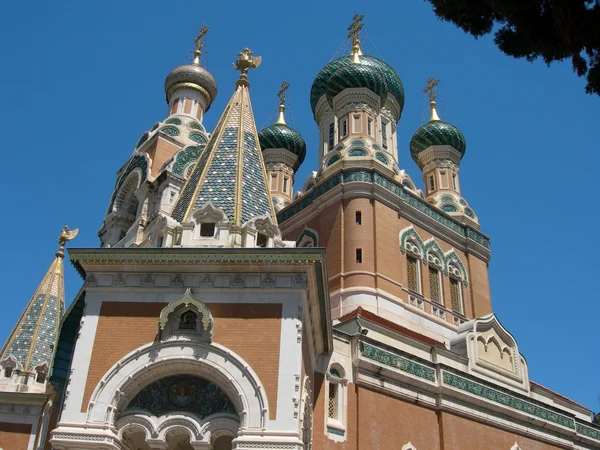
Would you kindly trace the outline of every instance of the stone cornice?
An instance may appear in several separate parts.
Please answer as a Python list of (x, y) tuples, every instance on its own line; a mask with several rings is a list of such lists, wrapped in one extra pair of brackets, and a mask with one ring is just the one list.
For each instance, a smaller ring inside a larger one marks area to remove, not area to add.
[[(314, 323), (313, 327), (317, 334), (317, 348), (319, 352), (329, 353), (332, 349), (331, 320), (331, 313), (325, 254), (325, 249), (321, 248), (98, 248), (69, 248), (71, 262), (82, 277), (86, 279), (87, 272), (119, 272), (112, 284), (125, 287), (125, 279), (120, 272), (145, 273), (151, 265), (152, 272), (183, 273), (221, 270), (225, 271), (271, 273), (306, 273), (303, 285), (297, 283), (296, 288), (307, 288), (309, 303), (309, 313)], [(244, 288), (243, 283), (235, 287)], [(173, 285), (173, 287), (183, 287), (183, 280), (181, 286)]]
[[(356, 384), (375, 387), (386, 394), (418, 401), (424, 405), (434, 409), (447, 410), (460, 415), (470, 414), (487, 423), (520, 432), (519, 422), (525, 424), (534, 438), (555, 443), (559, 440), (563, 443), (585, 441), (598, 445), (600, 441), (600, 427), (578, 420), (573, 412), (534, 399), (520, 392), (514, 392), (509, 388), (484, 381), (440, 363), (432, 363), (362, 336), (356, 339), (357, 358), (356, 363), (358, 370)], [(459, 405), (466, 401), (470, 404), (477, 403), (477, 408), (470, 407), (467, 411)], [(502, 415), (514, 418), (511, 423), (501, 419)]]
[(406, 217), (439, 237), (445, 239), (462, 250), (470, 252), (487, 262), (490, 258), (490, 246), (489, 237), (469, 226), (462, 224), (407, 190), (398, 182), (383, 175), (377, 169), (354, 169), (343, 171), (333, 172), (307, 193), (299, 197), (291, 204), (278, 213), (278, 222), (283, 230), (289, 230), (296, 224), (300, 222), (299, 218), (307, 213), (311, 213), (322, 202), (321, 198), (339, 186), (343, 187), (344, 196), (355, 187), (367, 195), (377, 192), (384, 197), (389, 197), (387, 203), (397, 208)]

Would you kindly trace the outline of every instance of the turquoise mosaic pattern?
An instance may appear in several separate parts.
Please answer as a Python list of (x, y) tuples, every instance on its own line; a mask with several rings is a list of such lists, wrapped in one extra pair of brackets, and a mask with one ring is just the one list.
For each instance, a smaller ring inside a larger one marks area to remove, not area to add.
[(552, 422), (568, 428), (575, 429), (575, 423), (574, 419), (537, 405), (531, 402), (483, 385), (443, 370), (443, 383), (461, 390), (485, 399), (537, 417), (549, 422)]
[(175, 127), (171, 126), (166, 126), (159, 130), (161, 132), (170, 136), (174, 137), (179, 135), (180, 134), (179, 130)]
[[(258, 142), (255, 133), (255, 125), (248, 96), (247, 87), (241, 85), (236, 90), (205, 149), (201, 154), (197, 165), (192, 172), (172, 213), (172, 217), (179, 221), (183, 221), (190, 205), (200, 208), (210, 201), (215, 206), (223, 210), (231, 223), (240, 226), (255, 217), (267, 215), (272, 216), (272, 206), (266, 180)], [(235, 215), (239, 211), (239, 218)]]
[(418, 154), (433, 145), (449, 145), (461, 153), (461, 158), (466, 153), (466, 141), (464, 136), (458, 128), (448, 123), (441, 121), (430, 121), (422, 127), (418, 129), (411, 139), (410, 146), (410, 152), (413, 159), (416, 163), (418, 160)]
[(216, 140), (225, 124), (225, 120), (231, 107), (230, 103), (226, 108), (213, 133), (205, 149), (202, 153), (195, 167), (183, 188), (171, 215), (177, 221), (182, 222), (189, 206), (192, 202), (195, 190), (198, 185), (209, 156), (211, 153), (217, 142)]
[(271, 216), (270, 199), (264, 173), (264, 169), (260, 159), (258, 143), (253, 132), (244, 131), (243, 154), (242, 192), (241, 199), (242, 204), (241, 211), (241, 225), (255, 217), (265, 215)]
[(455, 206), (451, 204), (446, 204), (441, 206), (441, 210), (445, 212), (458, 212), (458, 208)]
[(469, 217), (474, 219), (475, 217), (475, 215), (473, 211), (469, 208), (465, 208), (464, 211), (465, 215), (467, 215)]
[(344, 430), (342, 430), (328, 426), (327, 427), (327, 433), (343, 437), (345, 434)]
[(305, 158), (306, 154), (306, 145), (304, 140), (298, 132), (286, 125), (280, 124), (275, 124), (264, 129), (258, 134), (259, 138), (260, 146), (262, 150), (269, 149), (284, 148), (298, 156), (298, 161), (293, 169), (295, 170), (301, 165)]
[(359, 149), (353, 149), (348, 152), (348, 156), (351, 157), (360, 157), (365, 156), (367, 155), (366, 151)]
[(136, 144), (136, 149), (140, 147), (142, 145), (148, 140), (149, 136), (149, 132), (145, 132), (139, 139), (137, 143)]
[(57, 257), (50, 267), (9, 338), (2, 352), (2, 357), (10, 354), (16, 358), (26, 370), (31, 369), (40, 364), (46, 363), (50, 366), (53, 355), (53, 349), (55, 344), (60, 323), (64, 314), (64, 287), (62, 263), (62, 259)]
[(418, 210), (432, 219), (456, 233), (481, 245), (490, 250), (490, 239), (478, 231), (461, 224), (444, 214), (421, 198), (416, 196), (395, 181), (387, 178), (374, 171), (366, 169), (354, 169), (345, 172), (341, 172), (336, 174), (317, 186), (311, 191), (302, 196), (289, 207), (278, 213), (278, 222), (287, 220), (310, 205), (319, 197), (338, 185), (357, 181), (370, 182), (380, 186), (397, 196), (407, 205)]
[[(383, 61), (375, 57), (363, 55), (359, 57), (361, 64), (372, 67), (377, 68), (379, 73), (383, 78), (388, 91), (396, 100), (400, 107), (400, 112), (402, 112), (404, 105), (404, 90), (402, 82), (400, 78), (393, 68)], [(337, 70), (341, 67), (353, 64), (351, 56), (344, 56), (328, 63), (319, 73), (316, 77), (311, 88), (310, 101), (313, 113), (315, 113), (316, 106), (320, 98), (326, 93), (328, 81)]]
[(188, 136), (189, 139), (194, 141), (200, 144), (205, 144), (208, 140), (204, 134), (196, 132), (191, 132)]
[(387, 98), (388, 89), (384, 78), (379, 69), (372, 66), (361, 64), (350, 64), (339, 67), (332, 75), (328, 81), (326, 89), (326, 95), (329, 103), (332, 104), (335, 97), (347, 88), (367, 88), (383, 99)]
[(199, 130), (203, 132), (206, 132), (205, 128), (200, 123), (196, 122), (190, 122), (188, 127)]
[(224, 391), (216, 384), (200, 377), (185, 374), (166, 377), (158, 380), (143, 388), (131, 401), (125, 410), (125, 414), (141, 410), (155, 416), (160, 417), (172, 412), (183, 412), (191, 414), (202, 420), (211, 415), (219, 413), (237, 414), (235, 407)]
[(385, 365), (395, 368), (428, 381), (434, 382), (436, 381), (434, 369), (395, 354), (385, 351), (366, 343), (361, 343), (361, 352), (364, 357)]
[(196, 162), (205, 146), (204, 145), (200, 146), (193, 146), (187, 147), (182, 151), (177, 154), (173, 167), (172, 172), (176, 175), (180, 176), (184, 176), (185, 169), (190, 163)]
[(141, 173), (140, 180), (140, 185), (147, 179), (148, 165), (147, 158), (143, 155), (139, 154), (133, 157), (127, 167), (123, 174), (119, 177), (112, 195), (107, 213), (107, 215), (111, 213), (117, 195), (121, 186), (128, 176), (136, 169), (140, 169)]
[[(195, 202), (195, 206), (199, 208), (209, 201), (215, 206), (223, 209), (230, 221), (233, 222), (235, 205), (237, 167), (239, 166), (237, 149), (239, 128), (236, 126), (227, 126), (219, 142), (214, 151), (214, 155), (210, 164), (206, 169), (206, 175)], [(237, 108), (232, 111), (229, 125), (239, 121), (239, 109)]]
[(376, 153), (375, 158), (381, 162), (387, 165), (388, 164), (388, 160), (386, 156), (385, 156), (381, 153)]
[(180, 125), (182, 124), (182, 121), (180, 119), (176, 118), (170, 118), (172, 119), (167, 119), (165, 122), (165, 124), (169, 124)]
[(594, 428), (577, 423), (576, 424), (576, 432), (587, 437), (600, 441), (600, 428)]
[(335, 155), (329, 159), (326, 165), (328, 167), (332, 165), (334, 163), (340, 160), (340, 156), (339, 155)]

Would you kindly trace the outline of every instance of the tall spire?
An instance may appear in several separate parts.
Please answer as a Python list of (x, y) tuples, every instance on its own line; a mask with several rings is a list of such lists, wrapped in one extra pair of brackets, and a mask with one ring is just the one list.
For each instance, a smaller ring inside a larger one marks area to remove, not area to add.
[(239, 58), (234, 64), (235, 69), (241, 72), (240, 77), (236, 84), (236, 89), (198, 161), (184, 186), (171, 214), (174, 219), (180, 222), (189, 222), (192, 212), (210, 202), (214, 207), (219, 208), (225, 213), (230, 224), (236, 227), (241, 227), (247, 222), (255, 217), (268, 216), (273, 224), (277, 222), (266, 178), (266, 174), (258, 139), (257, 132), (249, 95), (249, 84), (247, 74), (249, 70), (258, 67), (261, 61), (260, 57), (253, 56), (252, 52), (247, 48), (238, 54)]
[(277, 121), (275, 123), (277, 124), (286, 125), (284, 114), (285, 109), (286, 91), (290, 85), (287, 81), (283, 81), (280, 89), (277, 94), (279, 98), (279, 113)]
[(353, 57), (353, 63), (360, 63), (359, 57), (362, 53), (360, 46), (359, 33), (362, 29), (364, 25), (362, 22), (364, 15), (360, 15), (355, 13), (353, 17), (353, 22), (349, 25), (347, 37), (352, 39), (352, 47), (351, 54)]
[(64, 296), (64, 274), (63, 261), (65, 244), (78, 234), (78, 229), (71, 231), (65, 226), (58, 239), (59, 248), (55, 255), (55, 258), (30, 300), (26, 308), (2, 349), (0, 359), (11, 357), (20, 365), (19, 369), (27, 373), (44, 364), (50, 365), (53, 356), (54, 348), (65, 307)]

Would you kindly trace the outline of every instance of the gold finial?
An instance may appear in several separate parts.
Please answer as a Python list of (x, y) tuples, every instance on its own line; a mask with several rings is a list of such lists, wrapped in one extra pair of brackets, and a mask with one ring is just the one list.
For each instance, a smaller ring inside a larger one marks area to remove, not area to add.
[(193, 64), (201, 65), (200, 64), (200, 58), (201, 52), (203, 45), (203, 39), (209, 29), (209, 27), (203, 24), (198, 35), (194, 40), (194, 42), (196, 46), (194, 53), (194, 57)]
[(240, 83), (248, 85), (247, 78), (247, 74), (248, 70), (256, 68), (261, 64), (262, 58), (259, 56), (252, 56), (253, 52), (247, 48), (243, 48), (245, 49), (238, 53), (239, 59), (233, 64), (235, 69), (241, 72), (240, 78), (237, 83)]
[(279, 115), (276, 124), (286, 125), (284, 114), (285, 109), (286, 91), (290, 85), (287, 81), (283, 81), (280, 89), (277, 94), (279, 98), (280, 103), (279, 104)]
[(353, 63), (360, 63), (359, 57), (362, 53), (360, 47), (359, 33), (362, 29), (364, 25), (362, 22), (364, 15), (360, 15), (355, 13), (353, 17), (353, 21), (348, 27), (348, 32), (347, 37), (352, 39), (352, 49), (351, 54), (353, 57)]
[(56, 255), (58, 257), (64, 257), (64, 247), (67, 242), (74, 239), (78, 233), (78, 229), (70, 231), (68, 226), (66, 224), (59, 237), (58, 242), (60, 247)]
[(436, 92), (435, 89), (440, 81), (433, 78), (429, 78), (426, 86), (423, 90), (424, 93), (429, 93), (431, 112), (430, 122), (433, 121), (439, 121), (440, 119), (437, 113), (436, 108), (436, 104), (435, 100), (436, 96)]

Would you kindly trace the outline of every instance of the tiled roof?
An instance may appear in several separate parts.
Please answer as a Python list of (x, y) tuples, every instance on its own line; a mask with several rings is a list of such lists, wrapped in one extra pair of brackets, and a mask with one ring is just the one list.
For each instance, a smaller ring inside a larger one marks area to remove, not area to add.
[(50, 365), (53, 355), (54, 347), (62, 318), (64, 314), (64, 280), (63, 257), (58, 254), (39, 285), (1, 351), (0, 359), (10, 355), (16, 358), (25, 370), (29, 370), (40, 364), (46, 363)]
[(266, 178), (266, 174), (258, 139), (247, 84), (239, 83), (204, 150), (200, 155), (196, 166), (182, 190), (171, 215), (175, 219), (180, 222), (186, 222), (194, 209), (199, 208), (209, 201), (216, 207), (222, 208), (232, 224), (240, 226), (255, 217), (268, 215), (276, 222)]

